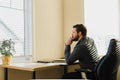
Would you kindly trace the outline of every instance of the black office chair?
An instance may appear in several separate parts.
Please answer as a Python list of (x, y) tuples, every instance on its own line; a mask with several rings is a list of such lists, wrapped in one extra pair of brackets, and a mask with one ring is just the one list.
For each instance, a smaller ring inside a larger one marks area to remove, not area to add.
[[(111, 39), (109, 45), (107, 53), (104, 57), (103, 56), (96, 66), (94, 74), (95, 78), (91, 80), (117, 80), (117, 73), (120, 63), (120, 41), (119, 41), (115, 39)], [(86, 72), (93, 72), (91, 70), (87, 69), (88, 70), (84, 69), (76, 69), (76, 71), (88, 73)]]

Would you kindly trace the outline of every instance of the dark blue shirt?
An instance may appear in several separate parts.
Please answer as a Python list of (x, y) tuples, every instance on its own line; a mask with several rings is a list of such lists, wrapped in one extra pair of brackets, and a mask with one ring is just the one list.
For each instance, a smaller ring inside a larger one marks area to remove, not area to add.
[(81, 67), (86, 68), (93, 69), (99, 60), (99, 56), (98, 56), (96, 47), (93, 39), (92, 39), (88, 37), (83, 37), (76, 45), (73, 50), (72, 53), (70, 53), (71, 49), (70, 45), (66, 45), (65, 50), (65, 54), (64, 52), (65, 56), (65, 57), (67, 64), (71, 64), (75, 62), (77, 60), (79, 60), (80, 66)]

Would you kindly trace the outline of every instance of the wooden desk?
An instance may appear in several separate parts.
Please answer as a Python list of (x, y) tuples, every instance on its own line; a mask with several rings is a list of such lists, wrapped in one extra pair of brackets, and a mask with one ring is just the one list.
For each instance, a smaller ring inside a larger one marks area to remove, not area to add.
[(67, 70), (67, 66), (66, 68), (67, 64), (65, 63), (14, 63), (16, 64), (7, 65), (9, 66), (4, 65), (0, 65), (0, 67), (3, 67), (4, 69), (4, 80), (8, 80), (8, 69), (14, 69), (18, 70), (31, 71), (32, 73), (32, 79), (36, 79), (36, 71), (40, 70), (49, 69), (47, 68), (52, 68), (56, 67), (54, 68), (63, 66), (65, 71), (64, 70), (64, 74)]

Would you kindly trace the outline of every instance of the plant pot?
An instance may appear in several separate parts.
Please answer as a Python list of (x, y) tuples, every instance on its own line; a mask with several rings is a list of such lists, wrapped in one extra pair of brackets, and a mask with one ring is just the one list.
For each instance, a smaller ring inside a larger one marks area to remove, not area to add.
[(7, 56), (3, 55), (2, 58), (2, 64), (5, 65), (10, 65), (11, 60), (11, 56)]

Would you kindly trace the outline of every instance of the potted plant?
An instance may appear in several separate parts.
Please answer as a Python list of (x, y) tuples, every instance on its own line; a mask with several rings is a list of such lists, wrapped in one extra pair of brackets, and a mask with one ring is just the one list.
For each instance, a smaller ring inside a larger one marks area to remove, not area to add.
[(0, 43), (0, 52), (2, 56), (2, 64), (5, 65), (9, 65), (10, 64), (11, 56), (13, 56), (13, 54), (15, 51), (14, 47), (15, 43), (10, 39), (8, 40), (4, 40), (1, 42)]

